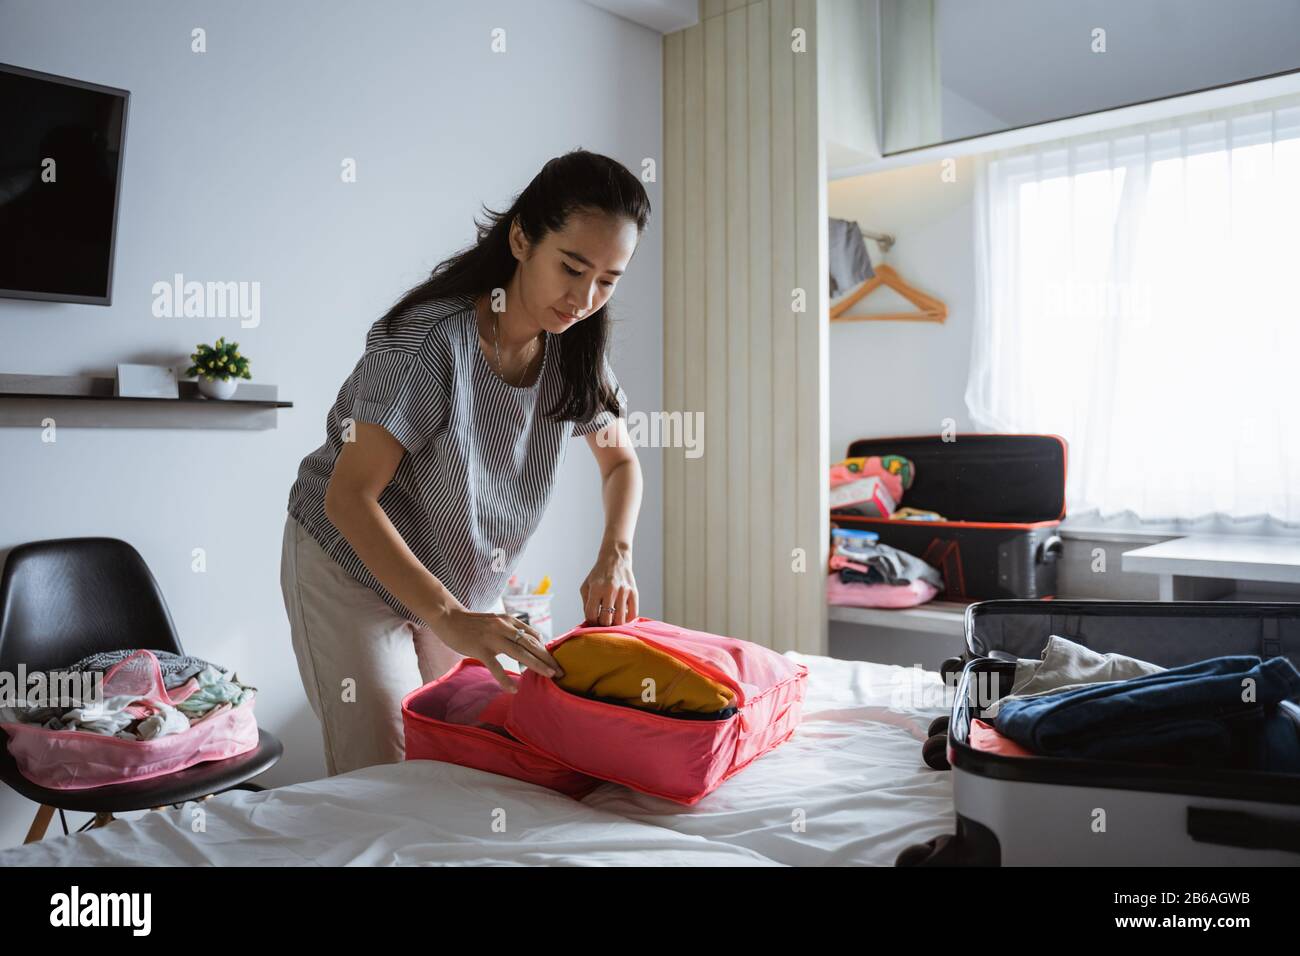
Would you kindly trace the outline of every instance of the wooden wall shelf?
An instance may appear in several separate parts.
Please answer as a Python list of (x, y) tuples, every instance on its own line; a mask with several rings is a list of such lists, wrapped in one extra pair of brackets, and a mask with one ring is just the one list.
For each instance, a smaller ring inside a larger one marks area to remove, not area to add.
[(251, 430), (275, 429), (278, 409), (294, 407), (291, 402), (278, 400), (278, 386), (241, 382), (233, 398), (226, 400), (207, 399), (198, 392), (197, 382), (180, 381), (178, 399), (114, 396), (115, 378), (111, 376), (65, 376), (0, 373), (0, 427), (42, 428), (43, 419), (53, 419), (57, 426), (123, 428), (205, 428)]

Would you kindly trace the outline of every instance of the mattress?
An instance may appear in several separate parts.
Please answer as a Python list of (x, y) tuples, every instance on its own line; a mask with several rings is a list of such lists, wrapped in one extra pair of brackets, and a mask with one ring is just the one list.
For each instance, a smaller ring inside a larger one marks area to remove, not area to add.
[[(892, 865), (899, 850), (953, 829), (951, 774), (932, 771), (920, 759), (928, 722), (945, 712), (940, 675), (932, 671), (787, 653), (810, 669), (803, 721), (789, 741), (760, 758), (692, 808), (607, 783), (579, 801), (538, 786), (470, 768), (433, 761), (407, 761), (258, 792), (234, 791), (80, 834), (48, 837), (39, 843), (0, 851), (0, 866), (243, 865), (294, 866), (379, 865), (538, 865), (763, 866)], [(202, 807), (204, 832), (192, 832), (193, 812)]]

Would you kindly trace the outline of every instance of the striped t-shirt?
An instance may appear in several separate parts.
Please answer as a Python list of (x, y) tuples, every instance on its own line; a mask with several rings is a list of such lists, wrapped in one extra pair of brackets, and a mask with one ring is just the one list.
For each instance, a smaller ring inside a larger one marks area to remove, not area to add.
[[(534, 385), (516, 388), (500, 378), (481, 351), (473, 296), (463, 295), (438, 300), (410, 308), (385, 331), (381, 318), (368, 331), (363, 355), (341, 387), (326, 420), (326, 441), (303, 459), (289, 495), (288, 510), (343, 569), (371, 588), (400, 615), (418, 624), (424, 623), (379, 583), (324, 512), (324, 498), (333, 467), (342, 448), (347, 419), (382, 425), (406, 449), (393, 477), (377, 501), (415, 555), (469, 611), (493, 610), (544, 510), (570, 437), (596, 432), (616, 419), (609, 410), (600, 410), (587, 423), (554, 422), (545, 413), (561, 395), (560, 337), (545, 332), (543, 363)], [(607, 361), (603, 368), (625, 415), (626, 397)]]

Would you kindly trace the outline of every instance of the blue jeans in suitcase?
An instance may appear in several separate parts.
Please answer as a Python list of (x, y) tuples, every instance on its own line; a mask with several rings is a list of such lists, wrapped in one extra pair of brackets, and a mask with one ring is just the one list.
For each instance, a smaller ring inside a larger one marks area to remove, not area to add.
[(1281, 700), (1300, 699), (1300, 672), (1283, 656), (1264, 661), (1254, 656), (1223, 656), (1133, 679), (1103, 683), (1062, 693), (1008, 701), (998, 710), (996, 730), (1039, 755), (1091, 759), (1135, 761), (1284, 772), (1300, 772), (1300, 738), (1294, 722), (1277, 708)]

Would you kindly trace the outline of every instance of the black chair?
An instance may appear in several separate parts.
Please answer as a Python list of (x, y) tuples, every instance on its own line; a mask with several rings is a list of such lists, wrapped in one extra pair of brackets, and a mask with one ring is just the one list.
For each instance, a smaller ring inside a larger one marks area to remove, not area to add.
[[(29, 672), (64, 667), (92, 653), (137, 648), (184, 653), (162, 593), (143, 558), (130, 544), (112, 537), (82, 537), (38, 541), (19, 545), (10, 552), (0, 580), (0, 668), (14, 674), (20, 661)], [(282, 755), (282, 743), (270, 733), (259, 731), (259, 747), (235, 757), (205, 762), (156, 778), (80, 790), (52, 790), (34, 784), (20, 773), (8, 748), (8, 736), (0, 729), (0, 780), (40, 806), (25, 843), (41, 839), (56, 808), (67, 833), (65, 810), (95, 813), (95, 818), (80, 829), (92, 829), (112, 821), (114, 813), (178, 805), (233, 789), (263, 789), (246, 781), (272, 767)]]

